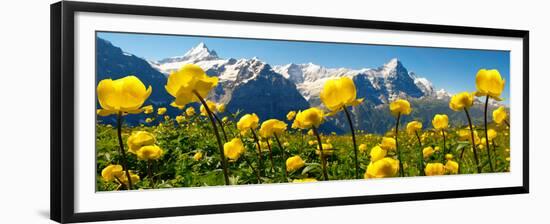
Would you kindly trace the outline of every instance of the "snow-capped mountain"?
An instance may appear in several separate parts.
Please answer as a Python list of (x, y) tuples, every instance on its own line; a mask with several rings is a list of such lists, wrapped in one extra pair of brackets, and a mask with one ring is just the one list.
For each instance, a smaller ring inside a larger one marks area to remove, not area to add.
[(226, 103), (232, 99), (232, 93), (231, 89), (254, 79), (265, 66), (269, 66), (270, 72), (279, 75), (293, 83), (300, 95), (312, 105), (316, 106), (320, 105), (319, 95), (326, 80), (344, 76), (352, 78), (356, 83), (358, 90), (358, 97), (365, 98), (376, 105), (387, 103), (399, 97), (409, 98), (434, 97), (439, 99), (449, 95), (443, 90), (435, 91), (433, 84), (427, 79), (407, 70), (400, 60), (395, 58), (377, 68), (352, 69), (346, 68), (328, 68), (314, 63), (278, 65), (273, 67), (257, 58), (248, 59), (220, 58), (215, 51), (209, 48), (202, 42), (189, 50), (182, 56), (177, 56), (164, 59), (158, 61), (150, 62), (151, 66), (166, 75), (188, 63), (198, 64), (210, 75), (219, 77), (222, 88), (217, 89), (213, 98)]

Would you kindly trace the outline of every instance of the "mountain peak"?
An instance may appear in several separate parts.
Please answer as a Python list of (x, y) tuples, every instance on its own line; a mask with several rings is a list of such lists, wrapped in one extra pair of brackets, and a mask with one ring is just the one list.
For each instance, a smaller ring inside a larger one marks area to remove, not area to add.
[(200, 42), (199, 44), (192, 48), (188, 51), (186, 53), (183, 57), (187, 59), (203, 60), (208, 59), (218, 59), (218, 55), (217, 54), (214, 50), (210, 50), (206, 45), (204, 42)]
[(403, 67), (403, 66), (401, 62), (398, 58), (393, 58), (385, 64), (384, 65), (385, 68), (390, 68), (390, 69), (392, 68)]

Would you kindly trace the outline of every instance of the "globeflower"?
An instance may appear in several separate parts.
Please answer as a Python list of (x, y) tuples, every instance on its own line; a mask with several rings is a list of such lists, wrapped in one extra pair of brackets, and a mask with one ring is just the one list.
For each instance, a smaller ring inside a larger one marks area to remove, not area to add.
[(143, 109), (145, 114), (149, 114), (153, 113), (154, 109), (152, 105), (150, 105), (143, 107)]
[(387, 137), (383, 137), (380, 146), (383, 149), (389, 151), (395, 150), (396, 148), (396, 140), (393, 138)]
[(501, 100), (500, 97), (505, 85), (505, 80), (501, 76), (498, 70), (494, 69), (488, 70), (484, 69), (480, 69), (476, 76), (476, 87), (477, 89), (476, 96), (487, 96), (499, 101)]
[(358, 148), (360, 152), (365, 152), (367, 150), (367, 146), (364, 144), (360, 144)]
[(287, 129), (287, 125), (285, 122), (275, 119), (270, 119), (268, 120), (263, 122), (260, 128), (259, 133), (263, 138), (267, 138), (271, 137), (275, 135), (280, 135)]
[(191, 116), (195, 115), (195, 109), (192, 107), (190, 107), (186, 109), (185, 112), (187, 116)]
[[(140, 179), (139, 175), (136, 174), (132, 172), (128, 172), (130, 173), (131, 183), (137, 183)], [(126, 185), (130, 184), (128, 182), (128, 179), (126, 175), (121, 175), (119, 179), (122, 184)]]
[(287, 120), (291, 121), (292, 120), (294, 119), (296, 115), (296, 111), (289, 111), (286, 116)]
[(118, 80), (106, 79), (100, 81), (97, 87), (97, 95), (99, 103), (102, 109), (99, 109), (98, 114), (101, 116), (107, 116), (113, 114), (117, 114), (127, 113), (134, 114), (141, 113), (145, 109), (149, 109), (149, 107), (142, 108), (142, 106), (152, 92), (152, 87), (150, 86), (146, 89), (144, 84), (135, 76), (127, 76)]
[(388, 157), (381, 159), (374, 162), (371, 162), (367, 167), (367, 169), (364, 176), (365, 179), (372, 178), (377, 178), (392, 177), (396, 175), (399, 171), (399, 161)]
[(506, 122), (507, 114), (505, 108), (506, 107), (501, 106), (500, 107), (493, 111), (492, 116), (493, 114), (493, 121), (498, 124), (501, 124), (502, 122)]
[(164, 107), (159, 108), (157, 110), (157, 114), (160, 115), (164, 115), (166, 113), (167, 109)]
[(241, 132), (241, 134), (245, 134), (252, 129), (256, 129), (258, 127), (259, 123), (259, 117), (254, 113), (250, 114), (247, 114), (241, 117), (239, 121), (237, 123), (237, 127)]
[(418, 121), (412, 121), (408, 123), (406, 127), (407, 133), (410, 135), (416, 135), (417, 132), (421, 130), (422, 130), (422, 123)]
[(183, 115), (177, 115), (175, 119), (177, 123), (181, 124), (184, 120), (185, 119)]
[(170, 73), (167, 83), (165, 88), (169, 94), (175, 97), (175, 104), (183, 106), (193, 102), (201, 102), (199, 98), (206, 98), (208, 94), (218, 83), (218, 77), (208, 77), (201, 67), (193, 64), (187, 64), (178, 70)]
[(323, 121), (324, 117), (324, 112), (318, 108), (314, 107), (308, 109), (303, 111), (299, 111), (295, 118), (293, 126), (295, 125), (297, 128), (304, 129), (308, 129), (313, 127), (318, 128)]
[(361, 103), (363, 99), (356, 99), (356, 89), (353, 80), (347, 77), (341, 77), (343, 78), (329, 80), (325, 82), (323, 89), (321, 91), (320, 96), (321, 100), (326, 107), (331, 111), (336, 112), (341, 110), (347, 106), (355, 106)]
[(448, 116), (445, 114), (436, 114), (433, 119), (432, 122), (433, 127), (437, 130), (441, 130), (449, 128), (448, 127)]
[(143, 160), (159, 160), (163, 153), (163, 151), (159, 146), (155, 145), (148, 145), (140, 148), (136, 153), (138, 159)]
[(116, 165), (110, 164), (103, 169), (101, 173), (102, 176), (105, 181), (112, 181), (116, 179), (114, 178), (119, 178), (124, 175), (123, 168), (121, 165)]
[(291, 182), (294, 183), (302, 183), (313, 182), (317, 182), (317, 179), (313, 178), (303, 178), (301, 179), (295, 179)]
[(474, 97), (472, 93), (466, 92), (462, 92), (452, 96), (449, 105), (450, 108), (455, 111), (459, 111), (471, 107), (473, 104)]
[(382, 148), (379, 146), (375, 146), (371, 149), (370, 154), (370, 158), (371, 162), (374, 162), (384, 158), (387, 154), (387, 151)]
[[(217, 112), (217, 108), (216, 103), (215, 103), (211, 101), (207, 100), (206, 103), (208, 106), (208, 107), (212, 113), (216, 113)], [(200, 108), (200, 112), (202, 116), (208, 116), (208, 114), (203, 104), (202, 106), (201, 104)]]
[(289, 157), (286, 161), (286, 171), (288, 172), (292, 172), (301, 168), (305, 166), (305, 162), (304, 161), (300, 156), (296, 155), (295, 156)]
[(203, 157), (203, 153), (201, 152), (196, 152), (193, 157), (194, 160), (197, 161), (201, 160)]
[(441, 163), (428, 163), (425, 168), (425, 173), (427, 176), (444, 175), (445, 173), (445, 166)]
[(245, 151), (245, 149), (242, 142), (239, 138), (235, 138), (230, 141), (224, 144), (224, 153), (226, 157), (230, 159), (230, 161), (236, 161)]
[(136, 132), (132, 132), (131, 136), (128, 137), (127, 141), (128, 147), (129, 145), (128, 151), (134, 154), (136, 154), (139, 149), (144, 146), (153, 145), (155, 144), (156, 140), (153, 134), (150, 133), (146, 131), (134, 131)]
[(494, 129), (490, 129), (486, 132), (488, 133), (487, 136), (489, 141), (491, 141), (497, 137), (497, 133)]
[(435, 150), (431, 147), (425, 147), (422, 152), (423, 152), (423, 155), (424, 159), (428, 158), (435, 153)]
[(410, 114), (412, 110), (410, 104), (407, 100), (402, 99), (398, 99), (389, 104), (391, 105), (389, 107), (389, 108), (392, 115), (397, 116), (400, 114), (404, 115), (408, 115)]
[(452, 174), (457, 174), (459, 169), (459, 164), (457, 162), (450, 160), (448, 160), (445, 165), (445, 169), (447, 173)]

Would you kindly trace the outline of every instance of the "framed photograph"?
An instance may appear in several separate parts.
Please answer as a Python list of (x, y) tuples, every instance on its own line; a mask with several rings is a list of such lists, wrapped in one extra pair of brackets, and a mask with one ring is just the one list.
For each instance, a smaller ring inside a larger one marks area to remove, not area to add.
[(268, 14), (64, 1), (51, 5), (51, 219), (61, 223), (281, 209), (528, 193), (529, 180), (529, 31)]

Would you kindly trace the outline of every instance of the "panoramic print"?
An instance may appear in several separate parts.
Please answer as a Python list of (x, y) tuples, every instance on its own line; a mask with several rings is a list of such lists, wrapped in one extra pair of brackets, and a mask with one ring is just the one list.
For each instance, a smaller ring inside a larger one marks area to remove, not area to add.
[(429, 178), (424, 176), (436, 176), (510, 172), (510, 126), (509, 103), (510, 51), (318, 42), (109, 32), (96, 32), (96, 191), (106, 191), (278, 183), (297, 184), (310, 182), (360, 179), (365, 182), (383, 178)]

